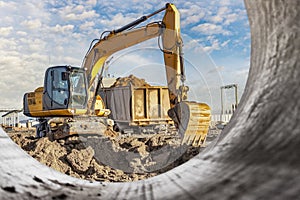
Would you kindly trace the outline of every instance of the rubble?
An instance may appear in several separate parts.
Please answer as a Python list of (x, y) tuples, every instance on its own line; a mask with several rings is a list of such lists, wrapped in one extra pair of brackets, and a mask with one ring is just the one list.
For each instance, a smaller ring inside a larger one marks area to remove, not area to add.
[[(158, 134), (143, 138), (135, 136), (129, 136), (122, 138), (115, 138), (91, 136), (87, 137), (83, 136), (73, 136), (63, 139), (52, 141), (47, 138), (36, 138), (34, 131), (13, 131), (9, 133), (12, 140), (16, 142), (21, 148), (38, 161), (58, 171), (74, 177), (88, 180), (112, 182), (128, 182), (146, 179), (157, 175), (173, 168), (185, 162), (200, 152), (203, 148), (188, 147), (184, 145), (180, 145), (180, 140), (173, 135)], [(212, 137), (211, 134), (208, 142), (217, 136), (215, 133)]]

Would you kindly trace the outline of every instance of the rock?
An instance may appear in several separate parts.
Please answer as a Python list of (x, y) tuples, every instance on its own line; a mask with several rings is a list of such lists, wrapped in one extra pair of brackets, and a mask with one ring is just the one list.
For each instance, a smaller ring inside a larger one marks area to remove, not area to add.
[(70, 164), (72, 168), (76, 171), (83, 172), (89, 169), (91, 161), (92, 161), (94, 155), (94, 151), (90, 146), (85, 149), (80, 150), (74, 149), (72, 149), (71, 153), (66, 156), (67, 160)]

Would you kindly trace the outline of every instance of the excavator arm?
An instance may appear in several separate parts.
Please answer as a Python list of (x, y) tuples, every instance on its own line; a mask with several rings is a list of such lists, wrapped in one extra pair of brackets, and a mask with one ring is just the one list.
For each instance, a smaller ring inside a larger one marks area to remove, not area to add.
[(166, 8), (166, 12), (162, 22), (165, 24), (165, 30), (162, 36), (163, 49), (165, 66), (166, 70), (167, 82), (170, 93), (171, 104), (174, 105), (177, 103), (187, 99), (187, 94), (188, 88), (184, 86), (185, 77), (183, 57), (183, 49), (182, 51), (183, 44), (180, 33), (180, 15), (176, 7), (172, 4), (168, 4)]

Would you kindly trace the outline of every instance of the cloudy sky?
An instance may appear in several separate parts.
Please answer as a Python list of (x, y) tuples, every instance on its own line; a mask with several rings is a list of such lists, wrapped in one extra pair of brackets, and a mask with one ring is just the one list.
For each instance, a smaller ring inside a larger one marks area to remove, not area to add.
[[(101, 0), (49, 0), (45, 1), (37, 0), (5, 0), (0, 2), (0, 108), (21, 108), (23, 95), (25, 92), (32, 91), (38, 86), (42, 86), (44, 73), (47, 67), (55, 65), (71, 65), (80, 66), (92, 39), (99, 38), (103, 31), (118, 28), (142, 16), (150, 13), (164, 6), (166, 2), (158, 0), (124, 0), (120, 1), (114, 0), (107, 1)], [(250, 33), (246, 11), (242, 0), (204, 0), (198, 1), (172, 0), (181, 13), (181, 29), (184, 41), (185, 61), (187, 76), (187, 85), (191, 86), (190, 97), (193, 99), (210, 103), (216, 111), (220, 101), (220, 86), (226, 84), (237, 83), (239, 87), (239, 96), (241, 95), (249, 69), (250, 45)], [(132, 73), (143, 78), (152, 83), (157, 83), (160, 76), (163, 72), (161, 54), (157, 49), (157, 39), (136, 47), (118, 53), (111, 58), (111, 63), (106, 72), (115, 76), (127, 75)], [(161, 20), (163, 14), (156, 16), (151, 20)], [(229, 93), (228, 101), (232, 100)], [(145, 74), (152, 74), (148, 78)], [(152, 75), (157, 72), (157, 76)]]

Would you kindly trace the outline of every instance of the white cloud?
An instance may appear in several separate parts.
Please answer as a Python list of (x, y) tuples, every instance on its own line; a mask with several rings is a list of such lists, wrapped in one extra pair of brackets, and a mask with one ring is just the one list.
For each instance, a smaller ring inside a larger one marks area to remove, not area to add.
[(183, 27), (190, 24), (197, 23), (202, 19), (205, 17), (205, 10), (199, 6), (197, 5), (189, 4), (185, 4), (187, 7), (180, 9), (179, 10), (180, 13), (182, 18), (183, 18), (181, 24)]
[(83, 5), (78, 5), (74, 7), (73, 11), (81, 13), (85, 11), (85, 9)]
[(231, 1), (230, 3), (230, 0), (222, 0), (218, 3), (221, 5), (230, 5)]
[(36, 65), (37, 64), (36, 60), (38, 57), (34, 55), (27, 56), (18, 54), (20, 52), (5, 52), (4, 54), (5, 56), (0, 60), (1, 82), (0, 90), (1, 94), (6, 94), (1, 97), (1, 107), (17, 108), (19, 109), (22, 105), (22, 98), (26, 90), (28, 92), (33, 90), (42, 84), (42, 80), (39, 80), (43, 73), (40, 69), (40, 66)]
[(4, 55), (2, 59), (1, 57), (0, 63), (0, 67), (1, 71), (5, 69), (5, 65), (10, 64), (16, 64), (16, 57), (14, 56), (9, 55), (5, 54), (4, 53), (5, 57)]
[[(153, 7), (153, 5), (149, 3), (145, 3), (143, 9), (148, 10), (152, 9)], [(140, 0), (138, 0), (138, 1), (139, 1)]]
[(93, 28), (93, 26), (96, 24), (92, 21), (88, 21), (84, 23), (85, 24), (80, 25), (80, 29), (83, 30), (85, 30)]
[(63, 26), (58, 24), (53, 27), (49, 27), (51, 28), (49, 29), (55, 33), (60, 34), (58, 33), (64, 34), (68, 32), (72, 32), (73, 28), (74, 30), (74, 25), (68, 24), (70, 25), (63, 25)]
[(26, 26), (26, 28), (31, 29), (37, 29), (41, 27), (42, 25), (41, 21), (39, 19), (36, 19), (32, 20), (26, 20), (21, 23), (22, 26)]
[(24, 36), (22, 37), (27, 36), (27, 33), (23, 31), (17, 31), (16, 35), (17, 34), (19, 36)]
[(10, 26), (8, 27), (0, 27), (0, 36), (5, 36), (3, 37), (7, 36), (12, 32), (13, 28), (14, 27)]
[(27, 0), (29, 1), (24, 1), (21, 5), (19, 2), (16, 6), (17, 10), (14, 12), (12, 16), (17, 17), (16, 20), (19, 21), (23, 21), (24, 19), (33, 20), (37, 19), (41, 21), (48, 22), (48, 21), (50, 18), (50, 14), (48, 10), (44, 10), (46, 9), (46, 1), (32, 0)]
[(222, 24), (223, 26), (227, 26), (239, 20), (239, 16), (243, 16), (244, 15), (240, 13), (240, 10), (233, 10), (228, 7), (223, 6), (221, 7), (220, 7), (216, 13), (208, 17), (208, 21), (213, 23), (216, 24)]
[(38, 52), (42, 49), (45, 49), (46, 43), (43, 41), (39, 39), (35, 39), (32, 41), (28, 42), (29, 51), (30, 50), (33, 52)]
[(205, 52), (210, 53), (215, 50), (220, 50), (220, 45), (218, 40), (213, 40), (210, 46), (208, 45), (209, 46), (204, 46), (203, 49)]
[(133, 17), (128, 17), (123, 15), (122, 13), (119, 13), (115, 15), (111, 18), (113, 19), (106, 19), (100, 20), (100, 23), (106, 26), (108, 26), (112, 28), (110, 29), (114, 28), (118, 28), (127, 24), (128, 23), (132, 22), (133, 21), (137, 19)]
[(0, 1), (0, 8), (2, 8), (12, 10), (16, 10), (17, 8), (17, 3), (13, 2), (10, 2)]
[(223, 19), (220, 15), (214, 15), (216, 16), (211, 16), (210, 19), (211, 22), (216, 23), (220, 23), (224, 20)]
[(87, 4), (93, 6), (95, 6), (97, 4), (97, 0), (87, 0), (86, 3)]
[(219, 34), (224, 35), (228, 35), (232, 34), (228, 31), (223, 29), (224, 28), (220, 25), (218, 25), (210, 23), (206, 23), (202, 24), (199, 24), (199, 25), (192, 28), (191, 30), (196, 31), (202, 34), (207, 35)]
[(5, 16), (5, 13), (3, 14), (0, 13), (1, 21), (2, 26), (5, 26), (13, 24), (14, 20), (14, 18), (9, 16)]
[(182, 26), (184, 26), (190, 24), (199, 22), (204, 16), (206, 14), (202, 13), (197, 13), (199, 14), (195, 14), (190, 16), (183, 21)]
[(236, 21), (237, 21), (238, 17), (239, 16), (235, 13), (231, 13), (233, 14), (228, 14), (225, 18), (225, 20), (224, 25), (228, 25)]
[[(6, 51), (15, 50), (17, 47), (17, 43), (16, 41), (11, 39), (3, 38), (0, 37), (0, 50)], [(4, 54), (0, 54), (1, 56), (1, 57), (0, 62), (1, 60), (1, 59), (5, 59), (4, 55), (3, 57), (2, 55)]]
[(96, 10), (92, 10), (91, 6), (92, 6), (96, 3), (93, 1), (90, 1), (86, 2), (82, 2), (81, 4), (77, 5), (71, 4), (60, 8), (56, 10), (61, 18), (66, 21), (75, 21), (82, 20), (99, 17), (99, 15), (94, 11)]
[(99, 15), (93, 10), (89, 11), (85, 11), (79, 14), (71, 13), (67, 14), (61, 17), (64, 19), (67, 20), (82, 20), (86, 19), (93, 18), (97, 17)]
[(222, 6), (224, 7), (220, 7), (218, 10), (217, 14), (222, 16), (223, 15), (224, 15), (230, 12), (230, 9), (228, 7)]

